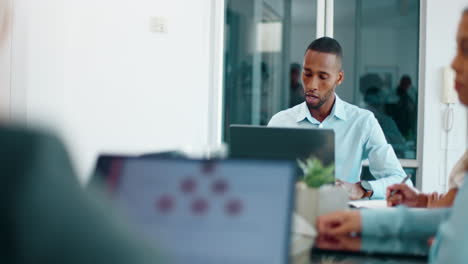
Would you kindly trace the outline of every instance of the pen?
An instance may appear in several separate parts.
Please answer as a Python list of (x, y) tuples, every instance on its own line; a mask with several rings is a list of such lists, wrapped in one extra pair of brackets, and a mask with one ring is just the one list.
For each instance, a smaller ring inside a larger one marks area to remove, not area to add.
[[(400, 184), (402, 184), (406, 182), (410, 177), (412, 175), (408, 174), (402, 181)], [(390, 193), (389, 197), (393, 196), (397, 191), (398, 190), (394, 190)]]

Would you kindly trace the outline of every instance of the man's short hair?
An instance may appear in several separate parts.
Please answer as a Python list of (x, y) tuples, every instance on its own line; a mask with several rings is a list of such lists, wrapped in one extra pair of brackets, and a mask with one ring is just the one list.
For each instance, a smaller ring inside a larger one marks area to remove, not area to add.
[(343, 58), (343, 53), (342, 48), (338, 41), (332, 38), (328, 37), (321, 37), (311, 42), (307, 48), (307, 50), (311, 50), (324, 53), (328, 53), (336, 55), (339, 60), (341, 65)]

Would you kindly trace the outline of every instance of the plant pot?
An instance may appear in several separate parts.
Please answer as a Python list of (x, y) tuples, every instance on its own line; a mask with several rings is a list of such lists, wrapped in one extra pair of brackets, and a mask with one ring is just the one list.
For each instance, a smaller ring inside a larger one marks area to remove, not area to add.
[(347, 204), (349, 200), (347, 194), (343, 188), (332, 185), (325, 185), (319, 188), (309, 188), (303, 183), (298, 183), (296, 186), (296, 202), (295, 207), (296, 213), (306, 219), (310, 224), (314, 226), (317, 217), (324, 214), (335, 211), (347, 209), (348, 208)]

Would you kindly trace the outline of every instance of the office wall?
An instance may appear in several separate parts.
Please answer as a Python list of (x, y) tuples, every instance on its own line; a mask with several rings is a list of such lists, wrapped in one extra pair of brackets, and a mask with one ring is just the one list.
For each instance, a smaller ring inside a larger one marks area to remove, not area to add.
[[(422, 186), (423, 191), (431, 191), (436, 190), (441, 191), (446, 190), (447, 174), (467, 147), (467, 119), (465, 107), (458, 103), (454, 107), (454, 122), (453, 129), (447, 134), (443, 129), (443, 117), (447, 106), (441, 103), (441, 89), (443, 81), (442, 68), (449, 66), (454, 55), (456, 46), (455, 42), (456, 30), (463, 9), (468, 4), (463, 0), (444, 1), (428, 0), (424, 8), (427, 16), (423, 20), (426, 25), (424, 35), (423, 50), (420, 52), (422, 56), (422, 81), (419, 85), (425, 89), (422, 97), (424, 104), (423, 118), (424, 122), (423, 129), (423, 152), (422, 173), (423, 177)], [(448, 144), (445, 143), (448, 137)]]
[(11, 57), (11, 26), (10, 19), (11, 21), (10, 10), (11, 0), (0, 0), (0, 117), (4, 119), (9, 119), (10, 97), (10, 79)]
[[(210, 45), (210, 1), (172, 0), (103, 0), (99, 1), (87, 0), (15, 0), (14, 15), (12, 63), (12, 113), (16, 120), (32, 125), (37, 124), (56, 131), (64, 138), (71, 152), (81, 180), (85, 180), (93, 166), (96, 156), (101, 152), (140, 153), (192, 146), (197, 147), (207, 144), (208, 130), (209, 71)], [(149, 18), (153, 16), (164, 16), (168, 22), (168, 33), (163, 34), (149, 32)]]

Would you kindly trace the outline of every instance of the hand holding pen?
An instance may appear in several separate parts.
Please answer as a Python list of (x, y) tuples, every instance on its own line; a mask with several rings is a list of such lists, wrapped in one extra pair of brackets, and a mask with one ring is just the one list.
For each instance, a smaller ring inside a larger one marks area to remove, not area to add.
[[(409, 179), (411, 175), (408, 174), (402, 181), (400, 184), (405, 184), (408, 179)], [(398, 190), (397, 189), (393, 189), (393, 191), (392, 189), (389, 196), (391, 197), (391, 196), (395, 195)]]
[(407, 175), (400, 184), (395, 184), (388, 187), (387, 190), (386, 197), (387, 201), (387, 205), (390, 206), (405, 205), (409, 207), (425, 207), (427, 203), (427, 200), (423, 201), (424, 199), (417, 190), (404, 183), (410, 178), (410, 175)]

